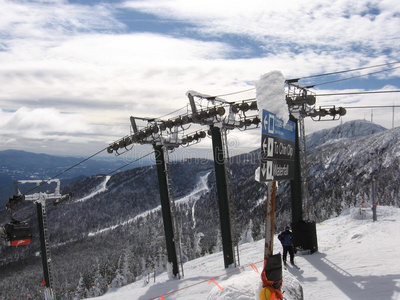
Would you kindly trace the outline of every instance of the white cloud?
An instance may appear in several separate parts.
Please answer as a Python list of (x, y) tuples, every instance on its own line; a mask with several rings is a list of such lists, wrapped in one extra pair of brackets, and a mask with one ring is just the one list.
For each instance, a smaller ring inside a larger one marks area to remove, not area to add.
[(75, 4), (71, 4), (66, 1), (30, 1), (18, 0), (14, 1), (0, 0), (0, 35), (15, 38), (30, 38), (35, 37), (41, 39), (54, 39), (69, 34), (92, 32), (98, 30), (106, 31), (123, 29), (124, 25), (116, 20), (113, 16), (113, 10), (111, 6), (106, 4), (93, 6)]
[[(276, 51), (285, 46), (287, 51), (293, 50), (297, 47), (322, 47), (319, 51), (323, 51), (326, 46), (354, 51), (353, 47), (358, 47), (358, 51), (362, 51), (364, 47), (382, 50), (386, 47), (398, 52), (395, 45), (399, 46), (398, 35), (398, 29), (400, 25), (400, 18), (394, 16), (400, 12), (399, 5), (392, 1), (383, 2), (379, 1), (352, 1), (346, 0), (323, 2), (318, 0), (296, 1), (264, 1), (260, 0), (240, 1), (217, 1), (207, 0), (203, 1), (171, 0), (162, 1), (152, 0), (145, 1), (126, 1), (124, 6), (142, 12), (154, 14), (162, 18), (188, 22), (196, 25), (198, 30), (211, 34), (220, 34), (229, 33), (247, 36), (264, 43), (266, 47), (270, 48)], [(378, 16), (371, 14), (371, 7), (381, 10)]]
[(6, 134), (13, 135), (22, 133), (25, 137), (34, 138), (42, 138), (47, 136), (58, 139), (58, 134), (62, 133), (66, 135), (60, 138), (65, 139), (65, 136), (79, 134), (89, 134), (93, 132), (92, 128), (79, 116), (71, 114), (63, 114), (53, 108), (45, 108), (31, 109), (23, 107), (12, 113), (3, 113), (1, 130), (2, 134)]
[[(392, 57), (398, 57), (400, 47), (398, 38), (399, 18), (393, 15), (400, 11), (400, 5), (393, 1), (368, 1), (371, 6), (381, 10), (378, 16), (366, 15), (367, 1), (333, 1), (325, 3), (320, 1), (282, 1), (270, 3), (261, 0), (239, 1), (206, 1), (171, 0), (128, 1), (120, 6), (104, 2), (98, 5), (71, 4), (66, 1), (0, 1), (0, 107), (7, 110), (17, 110), (15, 114), (3, 113), (1, 131), (27, 138), (63, 140), (69, 143), (87, 141), (87, 132), (91, 133), (90, 139), (107, 142), (129, 133), (129, 115), (159, 117), (187, 104), (186, 90), (195, 90), (209, 94), (223, 94), (250, 88), (259, 76), (272, 70), (280, 70), (286, 78), (298, 77), (358, 67), (362, 64), (383, 64), (391, 57), (379, 51), (389, 48)], [(191, 28), (181, 27), (170, 35), (132, 32), (117, 19), (117, 12), (127, 8), (151, 14), (182, 25), (191, 23)], [(232, 59), (248, 51), (249, 47), (235, 48), (235, 44), (220, 38), (224, 33), (255, 41), (267, 49), (262, 57)], [(255, 90), (245, 93), (226, 97), (231, 100), (255, 97)], [(346, 100), (353, 101), (351, 97), (338, 97), (335, 101), (342, 103)], [(45, 109), (49, 118), (36, 119)], [(4, 122), (12, 119), (16, 127)], [(373, 52), (372, 57), (366, 56), (367, 51)], [(203, 40), (195, 40), (202, 33)], [(63, 131), (63, 135), (49, 134)], [(245, 142), (251, 143), (252, 134)], [(49, 131), (42, 129), (47, 123)], [(190, 38), (191, 30), (197, 33)]]
[[(15, 104), (24, 101), (24, 106), (30, 101), (32, 105), (52, 105), (64, 111), (85, 111), (104, 108), (119, 111), (140, 109), (139, 113), (144, 113), (137, 103), (160, 102), (159, 109), (171, 107), (171, 102), (182, 98), (193, 82), (215, 81), (218, 74), (211, 74), (219, 69), (218, 64), (211, 66), (209, 59), (217, 60), (226, 49), (221, 43), (182, 40), (150, 34), (137, 34), (115, 35), (98, 34), (75, 37), (55, 45), (51, 43), (36, 43), (25, 40), (15, 45), (12, 51), (0, 54), (1, 65), (0, 75), (3, 85), (0, 100), (3, 108), (16, 109)], [(165, 110), (158, 113), (156, 109), (153, 113), (164, 114)]]

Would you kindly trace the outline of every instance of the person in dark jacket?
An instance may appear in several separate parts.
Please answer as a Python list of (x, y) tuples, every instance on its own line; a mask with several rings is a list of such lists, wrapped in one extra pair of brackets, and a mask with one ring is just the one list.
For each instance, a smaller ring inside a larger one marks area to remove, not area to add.
[(289, 251), (290, 259), (290, 263), (294, 265), (294, 253), (293, 238), (293, 234), (290, 230), (290, 226), (287, 226), (284, 231), (279, 234), (278, 237), (283, 247), (283, 261), (285, 265), (286, 263), (287, 258), (287, 254)]

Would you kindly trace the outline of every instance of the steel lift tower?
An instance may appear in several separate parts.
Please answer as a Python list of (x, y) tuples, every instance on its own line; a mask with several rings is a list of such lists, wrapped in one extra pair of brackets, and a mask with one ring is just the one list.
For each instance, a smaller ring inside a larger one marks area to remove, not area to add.
[[(46, 200), (59, 200), (69, 196), (62, 196), (60, 192), (60, 179), (53, 179), (48, 181), (38, 180), (20, 180), (14, 183), (17, 196), (22, 196), (20, 201), (31, 201), (35, 203), (38, 217), (38, 222), (40, 238), (40, 250), (42, 261), (44, 279), (43, 282), (45, 288), (44, 292), (45, 300), (55, 300), (53, 281), (51, 266), (51, 261), (49, 239), (47, 220)], [(26, 195), (22, 195), (17, 185), (28, 184), (34, 184), (38, 187), (42, 186), (44, 183), (49, 184), (55, 183), (56, 185), (53, 193), (45, 192), (40, 192)]]
[(289, 109), (290, 119), (296, 123), (296, 138), (295, 145), (296, 149), (295, 156), (295, 179), (291, 181), (292, 224), (292, 228), (295, 236), (295, 246), (302, 248), (304, 250), (308, 250), (312, 253), (316, 252), (318, 248), (315, 222), (311, 220), (312, 216), (311, 210), (312, 206), (309, 196), (307, 181), (308, 169), (307, 164), (306, 141), (304, 118), (309, 117), (314, 121), (322, 121), (337, 120), (346, 114), (346, 110), (342, 107), (330, 106), (315, 108), (316, 98), (315, 94), (307, 89), (307, 88), (297, 84), (297, 80), (286, 80), (287, 88), (286, 101)]
[[(191, 110), (184, 114), (165, 120), (150, 118), (131, 117), (132, 134), (112, 143), (107, 149), (108, 153), (115, 153), (120, 155), (129, 150), (128, 146), (132, 144), (149, 144), (153, 146), (155, 153), (165, 234), (167, 249), (168, 263), (172, 264), (173, 276), (178, 277), (183, 276), (182, 264), (178, 262), (177, 254), (180, 254), (179, 238), (173, 198), (171, 175), (169, 169), (168, 152), (180, 146), (185, 147), (198, 143), (208, 135), (212, 138), (216, 177), (218, 186), (217, 190), (221, 224), (221, 235), (223, 240), (224, 256), (224, 263), (226, 268), (233, 264), (239, 264), (238, 251), (234, 254), (233, 247), (236, 239), (231, 227), (231, 219), (232, 211), (229, 199), (233, 196), (230, 192), (230, 174), (228, 170), (229, 158), (226, 134), (227, 130), (237, 128), (244, 130), (258, 127), (260, 120), (257, 116), (249, 116), (245, 113), (250, 110), (258, 110), (256, 101), (227, 102), (219, 98), (201, 94), (190, 90), (188, 94)], [(187, 135), (188, 130), (192, 125), (209, 127), (207, 131), (200, 129)], [(148, 122), (143, 129), (139, 129), (136, 123), (137, 120)], [(206, 105), (198, 104), (202, 101), (206, 101)]]

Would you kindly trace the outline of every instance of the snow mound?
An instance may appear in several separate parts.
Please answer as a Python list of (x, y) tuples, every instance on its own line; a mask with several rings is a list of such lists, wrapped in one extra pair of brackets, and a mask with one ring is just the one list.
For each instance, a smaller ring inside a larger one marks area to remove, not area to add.
[(256, 98), (258, 106), (260, 113), (260, 117), (262, 117), (262, 110), (266, 110), (275, 114), (284, 121), (285, 125), (289, 119), (289, 113), (288, 108), (286, 103), (285, 92), (284, 83), (285, 85), (285, 79), (283, 75), (280, 71), (272, 71), (268, 73), (263, 75), (262, 75), (259, 81), (255, 82), (256, 92)]
[(227, 280), (224, 281), (223, 288), (221, 289), (217, 286), (214, 287), (209, 294), (207, 300), (212, 300), (248, 300), (250, 295), (256, 295), (256, 291), (258, 287), (258, 282), (260, 282), (259, 274), (253, 272), (246, 276), (233, 276)]

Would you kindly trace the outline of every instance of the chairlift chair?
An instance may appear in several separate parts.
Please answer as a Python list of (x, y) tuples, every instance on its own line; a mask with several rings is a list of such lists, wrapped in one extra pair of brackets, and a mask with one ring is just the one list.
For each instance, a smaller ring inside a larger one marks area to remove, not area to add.
[(30, 243), (32, 236), (32, 231), (28, 223), (15, 220), (10, 221), (12, 222), (7, 223), (4, 227), (5, 232), (7, 236), (7, 239), (10, 244), (10, 246), (14, 246), (27, 245)]

